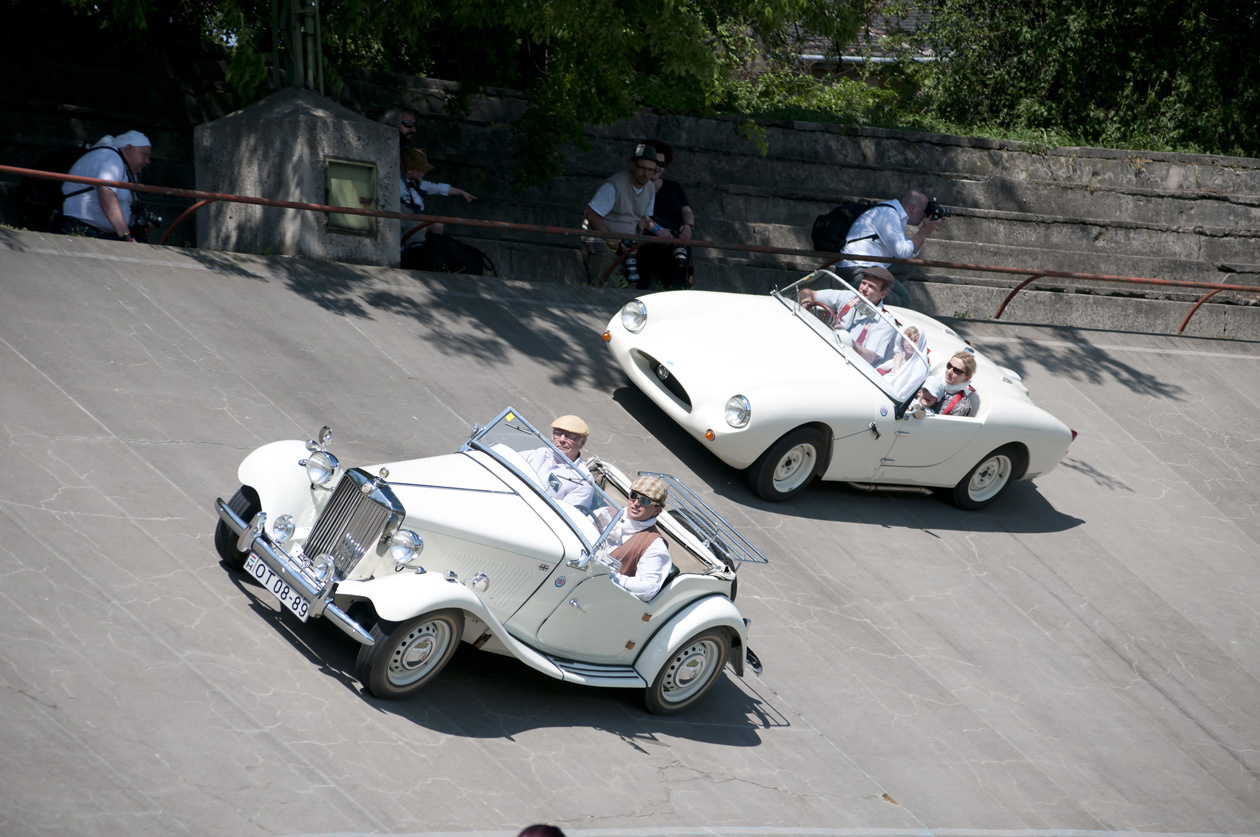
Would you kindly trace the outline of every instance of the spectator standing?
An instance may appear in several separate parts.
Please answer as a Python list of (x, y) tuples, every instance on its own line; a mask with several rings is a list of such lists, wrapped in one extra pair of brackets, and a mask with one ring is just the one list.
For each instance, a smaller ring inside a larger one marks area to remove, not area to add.
[[(639, 144), (631, 155), (629, 169), (616, 173), (603, 182), (584, 210), (583, 228), (597, 232), (630, 235), (647, 233), (662, 234), (663, 228), (650, 218), (654, 210), (656, 189), (652, 179), (657, 167), (657, 150), (648, 144)], [(634, 245), (633, 241), (616, 242), (593, 238), (584, 240), (583, 249), (589, 284), (599, 280), (618, 252)], [(625, 258), (626, 281), (643, 291), (650, 287), (650, 276), (645, 284), (638, 271), (637, 252)]]
[[(64, 233), (110, 240), (135, 241), (131, 228), (134, 194), (132, 190), (103, 186), (85, 186), (67, 181), (62, 187), (63, 199)], [(150, 161), (152, 144), (144, 134), (133, 130), (118, 136), (105, 136), (74, 163), (69, 172), (73, 175), (124, 182), (138, 182), (137, 177)]]
[[(695, 216), (685, 192), (679, 182), (663, 180), (666, 170), (673, 164), (674, 152), (671, 146), (661, 140), (653, 140), (646, 144), (655, 148), (657, 153), (657, 169), (651, 180), (656, 188), (655, 207), (651, 218), (664, 229), (662, 235), (673, 238), (688, 240), (694, 236)], [(689, 287), (695, 282), (691, 247), (683, 245), (648, 244), (640, 249), (638, 263), (641, 275), (646, 273), (648, 282), (656, 280), (669, 289)]]
[[(912, 190), (905, 193), (900, 199), (884, 202), (866, 211), (855, 220), (846, 236), (849, 242), (844, 249), (846, 253), (902, 258), (917, 258), (927, 238), (933, 234), (943, 222), (945, 218), (925, 219), (929, 201), (923, 193)], [(840, 261), (837, 272), (851, 284), (858, 282), (866, 267), (878, 266), (890, 271), (895, 278), (888, 303), (908, 307), (911, 298), (901, 282), (913, 272), (913, 266), (851, 259)], [(913, 236), (906, 236), (907, 225), (918, 227)]]

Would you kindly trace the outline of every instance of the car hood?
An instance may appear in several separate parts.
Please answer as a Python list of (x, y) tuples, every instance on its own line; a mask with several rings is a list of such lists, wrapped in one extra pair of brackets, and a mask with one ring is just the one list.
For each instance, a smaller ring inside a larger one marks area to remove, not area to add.
[[(653, 295), (643, 300), (649, 311), (647, 327), (632, 339), (634, 346), (665, 366), (695, 399), (702, 392), (724, 401), (732, 394), (743, 391), (751, 382), (768, 382), (775, 388), (794, 389), (826, 380), (829, 389), (850, 380), (857, 385), (874, 386), (846, 362), (829, 331), (819, 323), (817, 328), (770, 296), (737, 295), (694, 291)], [(663, 327), (653, 328), (654, 320)]]

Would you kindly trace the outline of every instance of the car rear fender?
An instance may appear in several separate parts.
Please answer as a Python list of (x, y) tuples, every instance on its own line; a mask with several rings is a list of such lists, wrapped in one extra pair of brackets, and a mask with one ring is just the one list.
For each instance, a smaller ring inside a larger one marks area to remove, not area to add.
[(689, 639), (702, 631), (712, 628), (728, 629), (731, 636), (732, 653), (729, 661), (738, 676), (743, 677), (747, 643), (747, 631), (745, 623), (732, 601), (724, 596), (711, 596), (692, 603), (677, 614), (654, 634), (634, 664), (634, 668), (647, 683), (652, 683), (671, 655)]
[(294, 514), (298, 509), (310, 511), (313, 506), (311, 483), (303, 466), (298, 464), (309, 455), (305, 442), (297, 440), (285, 440), (270, 443), (254, 450), (243, 460), (238, 469), (238, 477), (242, 485), (250, 486), (258, 493), (262, 509), (273, 515), (279, 510)]
[(422, 573), (406, 570), (392, 576), (375, 578), (362, 581), (342, 581), (337, 588), (337, 595), (370, 601), (380, 619), (395, 622), (401, 622), (427, 612), (449, 609), (458, 609), (480, 621), (516, 657), (536, 670), (558, 679), (564, 679), (564, 673), (544, 656), (513, 638), (501, 622), (475, 593), (457, 580), (433, 573)]

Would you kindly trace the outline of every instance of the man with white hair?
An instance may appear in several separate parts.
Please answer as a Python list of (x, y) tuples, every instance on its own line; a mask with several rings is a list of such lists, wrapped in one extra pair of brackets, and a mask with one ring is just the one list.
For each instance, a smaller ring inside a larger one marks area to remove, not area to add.
[(656, 525), (656, 518), (662, 510), (667, 496), (667, 485), (662, 479), (648, 475), (640, 475), (632, 482), (625, 516), (609, 536), (610, 556), (620, 561), (620, 569), (610, 572), (610, 581), (644, 601), (649, 601), (660, 591), (672, 567), (668, 546)]
[(593, 477), (586, 463), (582, 461), (581, 452), (589, 436), (589, 426), (577, 415), (563, 415), (552, 421), (552, 443), (562, 456), (558, 457), (551, 448), (543, 447), (525, 452), (522, 456), (538, 474), (549, 495), (557, 499), (563, 500), (580, 509), (588, 510), (594, 499)]
[[(104, 186), (87, 186), (67, 181), (62, 188), (63, 200), (64, 233), (110, 240), (135, 241), (131, 229), (133, 190)], [(118, 136), (106, 136), (75, 162), (68, 174), (122, 182), (136, 182), (139, 174), (150, 161), (151, 142), (144, 134), (133, 130)]]

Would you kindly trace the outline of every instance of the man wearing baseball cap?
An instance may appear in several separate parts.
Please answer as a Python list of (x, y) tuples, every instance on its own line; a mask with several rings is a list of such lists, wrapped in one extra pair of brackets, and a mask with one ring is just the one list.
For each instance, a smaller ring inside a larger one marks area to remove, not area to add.
[(630, 486), (630, 495), (625, 516), (610, 535), (611, 556), (621, 562), (620, 571), (610, 571), (610, 581), (644, 601), (652, 599), (661, 589), (672, 567), (667, 543), (656, 526), (656, 519), (663, 507), (667, 496), (667, 484), (659, 478), (648, 475), (639, 475)]
[(593, 477), (588, 467), (581, 459), (581, 452), (590, 433), (588, 425), (576, 415), (563, 415), (552, 421), (552, 443), (560, 453), (559, 458), (551, 448), (543, 447), (524, 452), (523, 456), (539, 475), (548, 493), (553, 497), (567, 502), (585, 511), (589, 508), (594, 498)]

